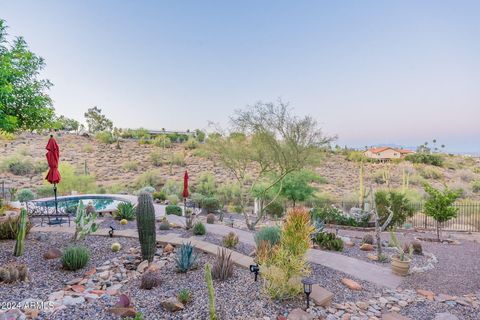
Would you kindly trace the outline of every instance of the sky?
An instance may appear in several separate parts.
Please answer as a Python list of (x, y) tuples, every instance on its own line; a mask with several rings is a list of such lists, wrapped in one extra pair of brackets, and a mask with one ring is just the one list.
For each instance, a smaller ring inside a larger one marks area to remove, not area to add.
[(480, 153), (480, 1), (306, 1), (118, 1), (47, 1), (0, 0), (0, 18), (7, 21), (10, 36), (24, 36), (32, 50), (47, 61), (41, 76), (49, 78), (54, 85), (50, 91), (57, 113), (83, 121), (83, 113), (90, 107), (98, 105), (117, 127), (184, 130), (198, 128), (205, 129), (210, 121), (226, 126), (234, 110), (262, 101), (268, 102), (280, 99), (290, 104), (296, 114), (313, 116), (320, 124), (326, 134), (338, 136), (337, 144), (358, 147), (388, 143), (412, 147), (435, 138), (451, 152)]

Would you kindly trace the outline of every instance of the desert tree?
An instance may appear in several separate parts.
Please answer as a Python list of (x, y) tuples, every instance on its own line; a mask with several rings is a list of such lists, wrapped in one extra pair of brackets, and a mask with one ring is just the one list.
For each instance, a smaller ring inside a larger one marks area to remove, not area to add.
[(436, 226), (437, 240), (440, 241), (440, 232), (443, 223), (457, 216), (458, 208), (454, 207), (454, 203), (459, 196), (458, 192), (448, 189), (446, 186), (443, 191), (433, 188), (430, 184), (425, 184), (424, 189), (428, 196), (424, 208), (425, 214), (432, 217), (436, 222)]
[[(245, 217), (246, 223), (249, 229), (254, 229), (256, 224), (261, 220), (265, 212), (265, 208), (274, 202), (280, 194), (283, 181), (288, 174), (303, 169), (313, 161), (321, 148), (329, 144), (334, 139), (324, 135), (315, 120), (309, 116), (299, 117), (294, 115), (287, 104), (280, 100), (275, 103), (258, 103), (245, 109), (235, 111), (234, 115), (230, 119), (229, 133), (217, 129), (217, 134), (210, 134), (207, 145), (215, 157), (236, 179), (240, 187), (240, 193), (239, 206)], [(253, 200), (253, 190), (258, 190), (258, 184), (262, 185), (260, 193), (255, 196), (266, 199), (266, 195), (276, 189), (276, 194), (263, 206), (255, 216), (247, 211), (247, 207)]]
[(84, 114), (87, 124), (89, 133), (96, 133), (102, 131), (106, 131), (111, 132), (113, 128), (113, 124), (111, 120), (110, 120), (103, 114), (101, 109), (96, 106), (88, 109)]

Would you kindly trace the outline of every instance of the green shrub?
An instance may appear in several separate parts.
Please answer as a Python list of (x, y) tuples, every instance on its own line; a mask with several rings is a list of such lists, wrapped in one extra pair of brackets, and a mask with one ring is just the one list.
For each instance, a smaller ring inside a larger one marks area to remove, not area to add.
[(380, 220), (380, 224), (383, 224), (389, 216), (388, 207), (393, 211), (393, 217), (390, 223), (390, 226), (397, 225), (401, 225), (405, 222), (408, 217), (412, 217), (414, 213), (414, 209), (413, 207), (406, 197), (404, 193), (398, 191), (392, 190), (384, 191), (386, 190), (380, 190), (375, 193), (375, 201)]
[(165, 211), (167, 215), (173, 215), (182, 216), (182, 208), (180, 206), (174, 205), (169, 205), (165, 207)]
[(153, 144), (158, 147), (166, 148), (170, 148), (172, 145), (172, 141), (165, 135), (160, 135), (154, 138)]
[(166, 199), (166, 194), (162, 191), (158, 191), (160, 192), (154, 192), (152, 195), (154, 200), (165, 201)]
[(429, 167), (425, 166), (426, 167), (418, 167), (417, 169), (419, 173), (423, 178), (428, 179), (441, 179), (444, 177), (443, 176), (442, 172), (437, 169), (433, 167)]
[(128, 202), (120, 202), (117, 207), (117, 211), (115, 217), (118, 220), (127, 219), (125, 220), (131, 221), (135, 219), (135, 207), (132, 203)]
[(343, 211), (333, 206), (327, 206), (318, 207), (311, 210), (312, 219), (313, 221), (320, 220), (327, 224), (332, 224), (349, 226), (358, 227), (364, 227), (368, 226), (369, 215), (365, 215), (358, 220), (352, 217), (349, 217), (343, 214)]
[(413, 163), (421, 163), (431, 165), (438, 166), (442, 167), (444, 160), (442, 156), (438, 154), (431, 154), (419, 152), (416, 153), (408, 155), (405, 159)]
[(185, 305), (186, 304), (190, 301), (191, 297), (191, 294), (189, 290), (187, 289), (181, 289), (178, 294), (177, 297), (181, 303)]
[(257, 248), (258, 248), (263, 241), (265, 241), (269, 243), (271, 247), (275, 246), (280, 240), (281, 236), (281, 229), (277, 226), (269, 226), (263, 228), (256, 232), (254, 238)]
[(95, 138), (99, 141), (106, 144), (111, 144), (115, 142), (116, 141), (112, 133), (108, 131), (100, 131), (95, 134)]
[(176, 205), (180, 202), (180, 198), (175, 194), (170, 194), (172, 195), (168, 195), (167, 198), (168, 202), (172, 204), (172, 205)]
[[(16, 240), (17, 236), (19, 232), (20, 224), (20, 218), (19, 216), (17, 217), (10, 217), (0, 223), (0, 240)], [(29, 232), (32, 227), (32, 225), (29, 220), (28, 222), (27, 220), (26, 234), (30, 233)]]
[(23, 202), (27, 202), (35, 199), (36, 197), (35, 193), (29, 189), (25, 189), (22, 189), (18, 192), (17, 197), (18, 201)]
[(191, 137), (184, 143), (184, 148), (190, 150), (196, 149), (198, 146), (198, 141)]
[(321, 233), (316, 234), (315, 239), (314, 237), (314, 242), (322, 248), (326, 250), (342, 251), (343, 249), (343, 241), (342, 239), (338, 237), (333, 233), (319, 232)]
[[(62, 178), (61, 182), (57, 186), (59, 194), (64, 195), (69, 194), (73, 191), (76, 191), (80, 193), (86, 194), (95, 192), (97, 188), (94, 176), (82, 174), (76, 171), (74, 167), (68, 163), (64, 162), (60, 162), (59, 169)], [(46, 183), (51, 189), (52, 186), (46, 182)]]
[(194, 235), (205, 235), (206, 233), (206, 229), (205, 225), (201, 222), (196, 222), (194, 225), (192, 230)]
[(35, 169), (33, 164), (29, 159), (25, 159), (17, 158), (19, 160), (13, 159), (9, 159), (13, 161), (8, 163), (8, 167), (7, 167), (9, 172), (15, 175), (22, 176), (34, 173)]
[(139, 176), (136, 178), (135, 185), (137, 188), (141, 188), (147, 186), (151, 186), (155, 188), (158, 188), (162, 186), (164, 182), (163, 176), (159, 170), (150, 170), (143, 173)]
[(184, 273), (193, 268), (198, 256), (198, 255), (195, 250), (195, 248), (190, 242), (188, 243), (183, 243), (177, 251), (174, 259), (176, 263), (177, 269), (179, 272)]
[(368, 233), (364, 235), (362, 239), (362, 243), (364, 243), (372, 245), (374, 244), (374, 238), (372, 234)]
[(265, 208), (265, 213), (270, 216), (274, 218), (281, 218), (284, 214), (284, 207), (280, 202), (276, 201), (275, 201), (269, 205)]
[(61, 259), (62, 264), (64, 269), (74, 271), (81, 269), (86, 266), (89, 260), (89, 253), (87, 248), (82, 246), (71, 246), (66, 249)]
[(127, 171), (137, 171), (139, 166), (139, 163), (136, 161), (127, 161), (123, 163), (122, 164), (122, 168), (126, 170)]
[(182, 195), (183, 187), (183, 182), (178, 181), (170, 179), (166, 181), (161, 190), (163, 192), (167, 195), (175, 195), (179, 197)]
[(472, 191), (475, 193), (480, 193), (480, 180), (479, 180), (472, 182)]
[(150, 159), (153, 165), (156, 166), (162, 166), (164, 162), (163, 154), (162, 153), (160, 150), (155, 150), (150, 153)]
[(37, 188), (36, 188), (35, 192), (39, 198), (51, 197), (54, 196), (53, 186), (51, 185), (43, 185)]
[(208, 213), (209, 212), (214, 212), (214, 211), (219, 209), (220, 205), (219, 200), (214, 197), (206, 197), (202, 199), (202, 208), (206, 209)]
[(217, 185), (216, 180), (214, 175), (208, 172), (202, 172), (198, 178), (193, 186), (194, 192), (202, 195), (205, 197), (213, 197), (216, 192), (217, 188)]
[(237, 235), (233, 232), (229, 232), (228, 234), (223, 237), (223, 244), (225, 247), (230, 249), (235, 248), (239, 241), (239, 239)]
[(181, 166), (185, 166), (185, 156), (183, 152), (174, 152), (176, 153), (172, 153), (171, 157), (169, 162), (174, 165)]

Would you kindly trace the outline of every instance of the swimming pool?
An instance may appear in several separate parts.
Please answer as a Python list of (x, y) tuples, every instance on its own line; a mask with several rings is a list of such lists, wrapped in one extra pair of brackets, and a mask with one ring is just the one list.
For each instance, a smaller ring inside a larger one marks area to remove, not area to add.
[[(85, 206), (92, 204), (97, 212), (110, 212), (115, 211), (119, 203), (129, 202), (128, 200), (117, 197), (101, 195), (82, 195), (80, 196), (65, 196), (57, 198), (58, 210), (67, 213), (75, 213), (78, 205), (79, 201), (82, 201)], [(40, 200), (32, 201), (33, 204), (38, 207), (53, 208), (55, 207), (55, 203), (54, 199), (49, 199), (47, 200)]]

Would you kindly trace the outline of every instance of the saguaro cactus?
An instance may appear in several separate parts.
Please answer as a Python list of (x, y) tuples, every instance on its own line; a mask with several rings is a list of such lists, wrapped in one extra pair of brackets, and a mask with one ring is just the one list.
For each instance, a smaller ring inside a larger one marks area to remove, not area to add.
[(141, 247), (142, 259), (145, 260), (152, 261), (155, 253), (156, 245), (155, 209), (154, 211), (152, 196), (146, 192), (142, 192), (138, 197), (138, 203), (136, 208), (136, 212), (137, 228)]
[(22, 209), (20, 215), (18, 232), (15, 246), (14, 251), (14, 256), (19, 256), (23, 255), (24, 251), (24, 245), (26, 232), (27, 224), (27, 211), (24, 209)]

